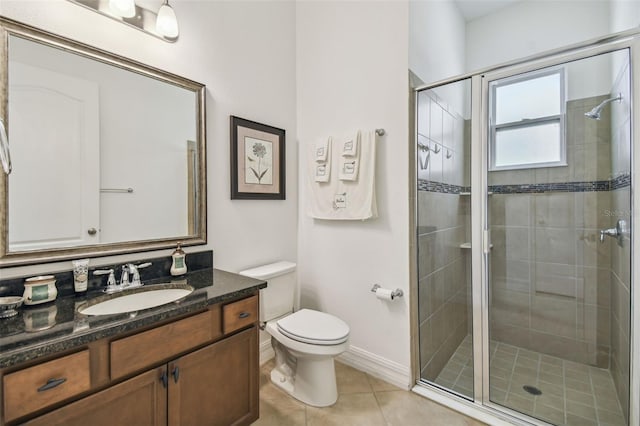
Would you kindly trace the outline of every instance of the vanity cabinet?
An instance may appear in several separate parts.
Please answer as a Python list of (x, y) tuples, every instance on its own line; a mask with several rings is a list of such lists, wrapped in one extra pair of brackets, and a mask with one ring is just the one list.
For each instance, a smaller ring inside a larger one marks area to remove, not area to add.
[[(6, 424), (48, 425), (90, 425), (94, 426), (133, 425), (168, 425), (173, 426), (250, 424), (258, 418), (259, 369), (258, 364), (258, 294), (229, 303), (210, 306), (206, 311), (126, 336), (113, 338), (98, 344), (108, 356), (97, 357), (104, 368), (88, 369), (90, 351), (86, 350), (7, 374), (3, 378), (4, 389), (5, 417)], [(75, 381), (84, 386), (71, 389), (60, 384), (58, 391), (47, 395), (55, 396), (53, 401), (36, 402), (25, 407), (24, 393), (16, 394), (9, 400), (7, 383), (17, 383), (24, 377), (37, 377), (23, 387), (30, 389), (50, 376), (52, 370), (45, 367), (49, 364), (67, 366), (68, 370), (83, 371)], [(109, 380), (106, 386), (91, 387), (89, 381), (90, 372), (109, 370)], [(53, 410), (34, 418), (34, 414), (44, 411), (49, 405)], [(74, 395), (77, 400), (61, 406), (63, 400), (73, 400)]]

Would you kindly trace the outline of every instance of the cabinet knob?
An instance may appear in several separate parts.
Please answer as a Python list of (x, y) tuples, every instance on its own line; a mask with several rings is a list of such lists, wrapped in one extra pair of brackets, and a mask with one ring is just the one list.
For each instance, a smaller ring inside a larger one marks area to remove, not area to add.
[(93, 236), (94, 235), (98, 232), (97, 231), (95, 228), (89, 228), (87, 231), (88, 234)]
[(177, 383), (179, 378), (179, 368), (178, 366), (174, 366), (172, 373), (174, 379), (174, 383)]
[(244, 319), (249, 317), (250, 315), (250, 313), (246, 312), (242, 312), (239, 314), (239, 318)]
[(160, 380), (162, 383), (164, 388), (167, 388), (168, 384), (168, 377), (166, 369), (163, 368), (162, 371), (160, 378)]
[(41, 392), (49, 390), (54, 388), (64, 383), (68, 379), (64, 378), (54, 379), (53, 378), (48, 380), (45, 384), (37, 389), (38, 392)]

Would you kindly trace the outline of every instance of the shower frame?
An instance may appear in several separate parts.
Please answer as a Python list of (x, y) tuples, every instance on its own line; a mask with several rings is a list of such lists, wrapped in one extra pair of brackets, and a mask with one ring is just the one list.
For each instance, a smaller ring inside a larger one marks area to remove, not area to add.
[[(412, 362), (415, 384), (413, 391), (463, 413), (492, 424), (546, 425), (546, 423), (489, 400), (489, 256), (490, 243), (488, 221), (488, 173), (489, 143), (488, 110), (489, 82), (485, 75), (490, 74), (492, 80), (547, 67), (556, 66), (569, 62), (628, 48), (629, 56), (631, 96), (630, 102), (631, 114), (631, 230), (640, 217), (640, 192), (634, 190), (640, 171), (640, 146), (640, 132), (636, 130), (640, 124), (640, 108), (636, 108), (635, 100), (640, 98), (640, 79), (633, 76), (640, 72), (640, 30), (634, 29), (576, 44), (428, 84), (413, 88), (410, 109), (411, 120), (410, 181), (411, 194), (410, 223), (412, 231), (411, 264), (411, 296)], [(471, 261), (474, 375), (474, 397), (473, 401), (425, 382), (420, 377), (418, 327), (418, 313), (417, 226), (417, 133), (418, 129), (417, 104), (419, 92), (471, 78)], [(633, 255), (640, 252), (640, 237), (631, 232), (631, 255), (630, 360), (629, 425), (640, 424), (640, 292), (634, 284), (640, 281), (640, 260)]]

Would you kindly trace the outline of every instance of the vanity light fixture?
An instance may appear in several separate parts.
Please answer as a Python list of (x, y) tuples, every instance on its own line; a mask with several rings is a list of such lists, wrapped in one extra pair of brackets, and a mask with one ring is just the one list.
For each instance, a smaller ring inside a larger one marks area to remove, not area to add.
[(109, 0), (109, 7), (110, 11), (118, 16), (125, 18), (131, 18), (135, 16), (136, 12), (136, 8), (134, 0)]
[(79, 5), (99, 13), (104, 16), (132, 27), (170, 43), (174, 43), (178, 40), (179, 34), (179, 29), (176, 15), (173, 9), (169, 4), (168, 0), (68, 0), (68, 1)]
[(179, 29), (177, 19), (174, 11), (170, 5), (169, 6), (168, 0), (165, 0), (163, 4), (160, 8), (157, 15), (156, 26), (156, 31), (163, 36), (170, 38), (177, 38), (179, 34)]

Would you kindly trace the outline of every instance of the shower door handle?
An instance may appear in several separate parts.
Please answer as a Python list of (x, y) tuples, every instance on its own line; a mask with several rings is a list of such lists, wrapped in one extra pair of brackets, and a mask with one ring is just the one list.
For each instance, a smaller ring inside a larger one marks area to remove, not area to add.
[(490, 239), (490, 234), (489, 230), (484, 229), (486, 230), (483, 230), (483, 250), (484, 254), (490, 254), (490, 252), (492, 245)]

